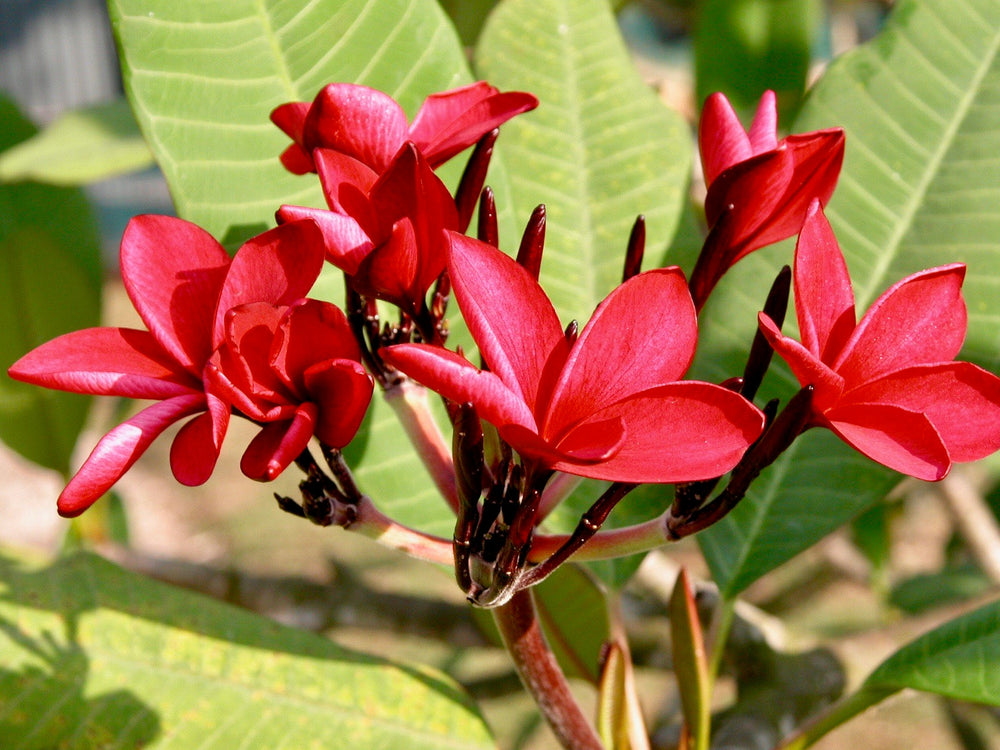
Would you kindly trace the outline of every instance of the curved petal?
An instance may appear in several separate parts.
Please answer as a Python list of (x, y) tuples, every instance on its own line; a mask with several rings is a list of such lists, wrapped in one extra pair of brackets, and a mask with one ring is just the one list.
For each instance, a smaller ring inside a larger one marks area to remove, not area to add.
[[(519, 425), (507, 425), (498, 429), (501, 438), (523, 457), (528, 457), (547, 467), (589, 465), (606, 461), (619, 452), (626, 439), (625, 429), (620, 417), (611, 417), (598, 422), (585, 424), (572, 431), (556, 445), (552, 445), (533, 431)], [(564, 473), (583, 475), (580, 471), (563, 468)]]
[(877, 299), (865, 314), (833, 367), (844, 377), (848, 387), (859, 385), (893, 371), (920, 364), (950, 361), (957, 355), (964, 340), (967, 327), (967, 310), (960, 291), (966, 270), (964, 264), (951, 264), (916, 273), (898, 282)]
[(550, 373), (558, 374), (560, 367), (549, 363), (567, 356), (569, 348), (555, 310), (537, 281), (512, 259), (490, 245), (456, 233), (450, 233), (449, 268), (455, 295), (469, 329), (490, 369), (535, 412), (538, 392), (547, 392), (550, 387), (543, 376), (548, 366)]
[(648, 388), (679, 380), (690, 365), (697, 343), (696, 313), (683, 273), (676, 267), (648, 271), (635, 276), (616, 288), (597, 308), (573, 345), (551, 397), (548, 413), (542, 424), (542, 434), (549, 435), (561, 433), (566, 425), (571, 425), (607, 406)]
[(297, 144), (292, 144), (285, 149), (279, 156), (280, 161), (286, 170), (296, 175), (302, 175), (316, 171), (312, 158), (302, 147)]
[(611, 417), (618, 417), (624, 425), (626, 439), (617, 452), (607, 460), (587, 465), (555, 464), (553, 469), (602, 480), (644, 483), (668, 483), (694, 481), (719, 476), (732, 469), (763, 429), (764, 419), (760, 411), (741, 396), (720, 386), (696, 381), (682, 381), (659, 386), (632, 396), (593, 415), (587, 423), (599, 423)]
[(129, 297), (148, 329), (164, 349), (183, 367), (197, 377), (214, 348), (211, 335), (214, 309), (231, 260), (223, 248), (208, 232), (193, 224), (174, 217), (151, 215), (141, 215), (131, 219), (123, 235), (120, 256), (122, 279)]
[(777, 130), (778, 118), (775, 92), (767, 89), (762, 95), (755, 113), (748, 135), (752, 153), (757, 154), (772, 150), (777, 147)]
[(276, 125), (295, 142), (279, 156), (284, 167), (294, 174), (304, 174), (315, 171), (311, 155), (303, 148), (304, 128), (305, 120), (311, 104), (304, 102), (289, 102), (274, 109), (270, 115), (271, 121)]
[(494, 373), (481, 371), (457, 354), (441, 348), (422, 344), (402, 344), (380, 350), (380, 354), (387, 363), (405, 373), (423, 385), (456, 403), (473, 402), (481, 418), (498, 427), (510, 424), (517, 424), (537, 433), (538, 429), (532, 414), (518, 392), (512, 388)]
[(943, 440), (951, 460), (961, 462), (978, 460), (1000, 450), (1000, 378), (970, 363), (963, 361), (918, 366), (898, 371), (844, 394), (843, 403), (886, 403), (924, 414), (929, 420)]
[[(413, 225), (409, 218), (403, 218), (396, 222), (388, 240), (374, 249), (362, 260), (352, 282), (357, 292), (365, 296), (371, 296), (394, 303), (409, 313), (414, 314), (420, 309), (427, 287), (421, 288), (419, 275), (423, 248), (419, 247)], [(444, 265), (442, 258), (441, 271)]]
[(845, 381), (839, 375), (794, 339), (784, 336), (767, 315), (760, 313), (758, 317), (759, 327), (774, 351), (785, 360), (802, 386), (815, 386), (812, 402), (814, 411), (822, 412), (834, 405), (842, 395)]
[(824, 415), (826, 425), (847, 443), (876, 462), (907, 475), (929, 481), (941, 480), (950, 470), (951, 462), (946, 446), (928, 418), (923, 414), (890, 404), (872, 403), (867, 404), (854, 403), (836, 407)]
[(510, 92), (502, 93), (485, 82), (478, 82), (465, 87), (429, 96), (419, 110), (409, 130), (409, 137), (418, 147), (432, 166), (437, 167), (475, 143), (483, 136), (518, 114), (534, 109), (538, 104), (537, 98), (530, 94), (522, 92)]
[(148, 407), (107, 433), (99, 442), (90, 455), (59, 496), (57, 506), (59, 514), (65, 517), (77, 516), (88, 508), (115, 484), (165, 429), (179, 420), (205, 408), (204, 394), (191, 394), (165, 400)]
[(260, 481), (272, 481), (286, 469), (304, 450), (312, 437), (316, 416), (315, 404), (307, 403), (299, 406), (291, 420), (267, 423), (250, 443), (241, 459), (241, 470), (247, 477)]
[(699, 147), (706, 185), (711, 186), (720, 173), (735, 164), (749, 158), (753, 153), (749, 138), (728, 100), (722, 93), (713, 93), (705, 102), (699, 123)]
[(213, 349), (223, 340), (225, 315), (230, 309), (246, 303), (265, 302), (275, 305), (287, 305), (307, 295), (322, 269), (325, 253), (325, 247), (321, 233), (314, 222), (306, 220), (286, 223), (250, 239), (237, 251), (218, 297), (212, 340)]
[(374, 244), (369, 236), (354, 218), (331, 211), (297, 206), (282, 205), (276, 215), (279, 223), (311, 219), (319, 229), (322, 235), (327, 259), (336, 267), (350, 275), (356, 274), (361, 261), (373, 250)]
[(62, 335), (34, 349), (12, 365), (7, 372), (14, 379), (54, 389), (98, 395), (110, 395), (144, 399), (164, 399), (202, 390), (200, 382), (185, 370), (180, 370), (148, 331), (121, 328), (90, 328)]
[(367, 165), (343, 153), (329, 149), (320, 148), (313, 151), (313, 158), (327, 204), (331, 210), (355, 217), (369, 231), (378, 221), (368, 201), (367, 195), (378, 180), (379, 174)]
[(178, 432), (171, 445), (170, 454), (170, 462), (172, 473), (177, 481), (186, 486), (198, 486), (205, 483), (210, 478), (219, 457), (219, 450), (216, 446), (213, 436), (213, 420), (211, 414), (203, 413), (188, 421)]
[(407, 118), (398, 103), (386, 94), (365, 86), (346, 83), (336, 83), (325, 86), (315, 99), (306, 119), (304, 130), (304, 144), (308, 152), (321, 147), (340, 151), (370, 166), (377, 172), (382, 172), (408, 134)]
[(334, 448), (343, 448), (352, 440), (360, 426), (369, 405), (374, 386), (373, 380), (359, 362), (344, 359), (314, 364), (305, 373), (305, 383), (311, 399), (318, 407), (315, 429), (315, 433), (321, 442)]
[(287, 386), (299, 394), (304, 394), (306, 390), (304, 375), (308, 368), (319, 362), (345, 359), (359, 362), (361, 355), (360, 349), (351, 331), (345, 315), (337, 306), (324, 301), (306, 299), (293, 304), (283, 315), (278, 325), (269, 354), (269, 365)]
[(834, 362), (855, 328), (856, 318), (853, 290), (844, 258), (831, 228), (822, 210), (820, 202), (817, 198), (810, 206), (796, 245), (794, 271), (795, 305), (802, 343), (812, 354), (828, 365)]

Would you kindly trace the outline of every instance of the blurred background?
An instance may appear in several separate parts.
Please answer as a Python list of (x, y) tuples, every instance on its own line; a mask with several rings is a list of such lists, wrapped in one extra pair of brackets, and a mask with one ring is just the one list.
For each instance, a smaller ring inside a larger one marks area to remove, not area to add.
[[(20, 454), (36, 457), (31, 446), (0, 447), (0, 544), (50, 553), (79, 544), (94, 546), (126, 567), (239, 604), (286, 623), (327, 634), (339, 644), (437, 666), (457, 678), (483, 707), (503, 748), (534, 750), (556, 747), (499, 648), (462, 599), (447, 570), (432, 568), (336, 529), (321, 529), (276, 512), (272, 492), (295, 495), (296, 478), (283, 476), (273, 487), (241, 481), (238, 451), (253, 432), (233, 435), (214, 478), (201, 488), (179, 488), (165, 472), (169, 439), (163, 437), (118, 485), (113, 496), (71, 524), (55, 516), (55, 499), (65, 480), (59, 467), (44, 469)], [(987, 507), (963, 495), (976, 476), (945, 486), (904, 485), (886, 502), (747, 590), (717, 696), (722, 715), (713, 748), (769, 747), (772, 736), (833, 698), (846, 682), (855, 683), (897, 646), (1000, 584), (1000, 574), (962, 525), (963, 501), (996, 516), (997, 497)], [(792, 121), (809, 84), (831, 58), (876, 35), (892, 3), (860, 0), (637, 0), (616, 3), (619, 25), (644, 79), (694, 126), (701, 100), (711, 91), (724, 91), (746, 120), (766, 88), (778, 91), (782, 127)], [(36, 128), (46, 128), (78, 110), (95, 108), (127, 133), (136, 132), (126, 106), (106, 5), (99, 0), (0, 0), (0, 89)], [(642, 699), (658, 748), (673, 747), (680, 703), (671, 682), (666, 605), (673, 579), (681, 563), (693, 574), (707, 607), (713, 594), (697, 545), (688, 540), (649, 556), (618, 600), (637, 662)], [(816, 748), (975, 750), (1000, 746), (1000, 725), (994, 710), (906, 692), (833, 733)], [(166, 184), (139, 142), (114, 175), (75, 187), (53, 179), (66, 201), (82, 196), (100, 247), (100, 269), (93, 269), (103, 290), (103, 324), (134, 325), (137, 319), (117, 279), (117, 245), (128, 218), (139, 213), (173, 213)], [(87, 410), (82, 397), (72, 397), (86, 427), (73, 466), (129, 405), (102, 399)], [(443, 3), (465, 43), (472, 45), (494, 1), (448, 0)], [(575, 684), (588, 702), (596, 695), (584, 668)], [(6, 365), (19, 355), (16, 341), (0, 342)], [(566, 576), (580, 576), (581, 592), (595, 585), (583, 570), (569, 569)]]

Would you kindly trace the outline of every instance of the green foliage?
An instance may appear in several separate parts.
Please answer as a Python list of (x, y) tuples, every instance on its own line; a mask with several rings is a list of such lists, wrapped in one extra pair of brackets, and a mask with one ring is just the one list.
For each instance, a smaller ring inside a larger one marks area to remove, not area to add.
[[(84, 422), (91, 401), (86, 397), (47, 390), (13, 381), (6, 373), (6, 367), (35, 346), (69, 331), (97, 324), (100, 313), (100, 250), (94, 218), (84, 196), (77, 190), (26, 182), (0, 185), (0, 332), (0, 359), (4, 364), (0, 379), (0, 436), (6, 444), (37, 464), (68, 474), (71, 454)], [(33, 136), (36, 128), (6, 98), (0, 97), (0, 154), (6, 154)], [(53, 278), (59, 278), (59, 292), (53, 293)]]
[(481, 716), (451, 680), (429, 669), (394, 663), (339, 647), (322, 637), (285, 627), (238, 609), (128, 573), (95, 556), (81, 554), (45, 567), (0, 557), (0, 745), (10, 750), (113, 747), (190, 747), (209, 748), (260, 747), (330, 748), (349, 740), (356, 747), (487, 748), (494, 746)]
[(123, 100), (67, 112), (37, 135), (0, 154), (0, 181), (7, 182), (30, 180), (58, 185), (81, 185), (145, 168), (154, 164), (153, 157), (140, 132), (128, 103)]
[[(606, 0), (504, 0), (491, 15), (478, 44), (475, 60), (477, 73), (501, 88), (532, 91), (541, 101), (538, 109), (506, 123), (502, 135), (506, 165), (510, 171), (515, 213), (522, 223), (539, 202), (547, 207), (546, 247), (540, 280), (564, 321), (587, 321), (595, 306), (620, 282), (626, 241), (638, 213), (646, 215), (649, 254), (654, 258), (675, 234), (683, 207), (691, 159), (691, 139), (681, 117), (668, 109), (642, 81), (629, 58)], [(501, 238), (501, 247), (509, 251), (516, 247), (516, 238)]]
[[(960, 260), (969, 263), (965, 289), (970, 315), (965, 355), (994, 369), (1000, 364), (1000, 329), (993, 290), (1000, 253), (1000, 168), (982, 156), (1000, 151), (1000, 123), (994, 115), (1000, 84), (1000, 6), (990, 0), (908, 0), (899, 4), (880, 36), (836, 61), (813, 90), (792, 130), (799, 132), (842, 125), (847, 133), (846, 163), (828, 213), (849, 264), (860, 314), (891, 284), (917, 270)], [(756, 482), (744, 504), (698, 538), (724, 595), (731, 596), (883, 497), (896, 480), (893, 473), (862, 458), (830, 435), (809, 433)], [(716, 382), (739, 372), (765, 288), (781, 265), (791, 262), (791, 242), (743, 260), (719, 285), (719, 298), (711, 301), (704, 319), (700, 375)], [(780, 366), (770, 382), (785, 399), (792, 391), (792, 377)], [(795, 329), (793, 315), (785, 329)]]
[(804, 93), (814, 39), (823, 8), (819, 0), (700, 0), (698, 7), (694, 39), (696, 90), (698, 103), (715, 91), (724, 92), (743, 117), (751, 116), (761, 94), (768, 89), (775, 90), (783, 120), (797, 111)]
[(321, 0), (311, 3), (264, 4), (251, 0), (216, 3), (187, 0), (152, 5), (144, 0), (109, 0), (111, 17), (119, 45), (126, 92), (142, 130), (167, 179), (179, 216), (199, 224), (231, 247), (273, 224), (274, 211), (283, 203), (324, 206), (316, 177), (290, 175), (277, 159), (290, 140), (267, 119), (273, 108), (287, 101), (311, 101), (323, 85), (335, 81), (360, 82), (394, 96), (411, 116), (427, 94), (471, 82), (464, 54), (450, 23), (434, 0)]

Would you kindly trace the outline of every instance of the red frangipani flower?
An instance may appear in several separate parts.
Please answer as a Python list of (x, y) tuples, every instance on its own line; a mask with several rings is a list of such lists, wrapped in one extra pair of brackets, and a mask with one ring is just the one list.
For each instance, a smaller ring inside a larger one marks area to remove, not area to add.
[(229, 421), (230, 404), (205, 389), (202, 372), (223, 336), (225, 312), (232, 307), (259, 301), (285, 306), (305, 295), (319, 274), (323, 261), (322, 239), (312, 222), (290, 223), (264, 233), (246, 242), (232, 259), (211, 235), (189, 222), (166, 216), (143, 215), (132, 219), (123, 236), (120, 257), (122, 277), (127, 294), (149, 330), (103, 327), (69, 333), (40, 346), (17, 361), (8, 371), (13, 378), (54, 389), (158, 401), (106, 434), (58, 498), (58, 510), (63, 516), (79, 515), (111, 487), (168, 426), (195, 414), (174, 437), (170, 457), (172, 471), (179, 481), (192, 486), (206, 481), (214, 468)]
[(876, 461), (902, 473), (926, 480), (939, 480), (947, 474), (953, 462), (978, 460), (1000, 449), (1000, 378), (970, 363), (952, 361), (961, 348), (967, 329), (967, 312), (960, 292), (965, 273), (964, 264), (951, 264), (916, 273), (895, 284), (874, 302), (860, 322), (856, 322), (855, 301), (844, 258), (817, 200), (810, 208), (796, 248), (794, 275), (795, 305), (802, 343), (784, 336), (766, 315), (760, 314), (760, 327), (777, 353), (787, 361), (801, 385), (814, 385), (812, 424), (829, 428), (854, 448)]
[(280, 155), (283, 165), (296, 175), (317, 171), (313, 161), (313, 151), (318, 148), (334, 150), (358, 160), (379, 174), (385, 171), (404, 142), (412, 141), (432, 167), (436, 168), (514, 116), (535, 108), (539, 102), (533, 95), (521, 92), (501, 92), (483, 81), (463, 87), (431, 95), (425, 101), (410, 125), (400, 105), (388, 95), (365, 86), (346, 83), (329, 84), (321, 90), (312, 103), (294, 102), (283, 104), (271, 113), (271, 120), (295, 142)]
[(414, 146), (408, 142), (401, 148), (384, 173), (379, 175), (355, 159), (328, 149), (318, 149), (313, 153), (330, 210), (283, 205), (276, 215), (281, 222), (312, 218), (322, 231), (326, 242), (328, 260), (349, 275), (351, 286), (360, 294), (386, 300), (413, 314), (421, 309), (426, 292), (445, 268), (445, 229), (458, 229), (457, 208), (448, 190)]
[(313, 434), (330, 447), (341, 449), (353, 438), (365, 414), (373, 389), (373, 380), (360, 363), (360, 351), (343, 313), (334, 304), (305, 298), (289, 306), (278, 306), (262, 302), (242, 305), (229, 310), (225, 315), (224, 338), (207, 365), (205, 378), (211, 392), (249, 418), (266, 425), (245, 451), (240, 468), (253, 479), (273, 480), (305, 449)]
[(810, 202), (816, 197), (825, 205), (835, 188), (843, 160), (845, 138), (841, 128), (792, 135), (777, 141), (777, 113), (774, 93), (768, 90), (762, 98), (749, 131), (745, 131), (729, 102), (720, 92), (706, 99), (699, 127), (699, 147), (708, 192), (705, 201), (706, 218), (711, 231), (691, 279), (692, 295), (699, 310), (725, 270), (752, 251), (794, 235), (799, 230)]
[(382, 350), (386, 361), (454, 402), (473, 402), (480, 416), (498, 428), (500, 436), (530, 464), (597, 479), (630, 482), (682, 482), (718, 476), (731, 469), (763, 428), (762, 413), (737, 394), (714, 384), (692, 381), (678, 382), (693, 358), (697, 337), (695, 313), (682, 273), (676, 268), (653, 270), (633, 277), (602, 302), (578, 337), (566, 335), (548, 298), (531, 275), (507, 256), (484, 242), (451, 233), (448, 266), (458, 304), (490, 371), (480, 371), (460, 355), (430, 345), (406, 344)]

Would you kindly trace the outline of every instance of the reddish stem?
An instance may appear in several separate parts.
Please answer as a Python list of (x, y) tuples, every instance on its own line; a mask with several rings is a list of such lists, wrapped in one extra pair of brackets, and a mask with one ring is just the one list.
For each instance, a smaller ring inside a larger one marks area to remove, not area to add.
[(562, 746), (568, 750), (603, 750), (602, 742), (571, 692), (567, 681), (546, 641), (537, 618), (530, 589), (516, 592), (508, 603), (492, 610), (505, 645), (511, 656), (522, 682), (535, 700), (541, 712)]

